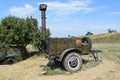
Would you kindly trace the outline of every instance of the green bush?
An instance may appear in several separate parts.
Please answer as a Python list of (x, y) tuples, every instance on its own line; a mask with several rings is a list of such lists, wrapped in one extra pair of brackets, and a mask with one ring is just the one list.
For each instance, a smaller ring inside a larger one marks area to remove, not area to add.
[[(42, 50), (42, 46), (41, 43), (42, 37), (41, 28), (38, 28), (38, 23), (37, 19), (30, 17), (25, 18), (21, 18), (13, 16), (8, 16), (4, 18), (3, 18), (0, 23), (0, 49), (5, 48), (11, 48), (12, 45), (15, 45), (17, 49), (20, 49), (21, 50), (23, 54), (22, 55), (23, 59), (26, 59), (28, 57), (26, 47), (29, 44), (33, 44), (37, 49)], [(51, 36), (50, 35), (50, 32), (48, 28), (47, 30), (47, 37)], [(16, 53), (18, 53), (18, 55), (19, 55), (18, 51), (13, 51)]]

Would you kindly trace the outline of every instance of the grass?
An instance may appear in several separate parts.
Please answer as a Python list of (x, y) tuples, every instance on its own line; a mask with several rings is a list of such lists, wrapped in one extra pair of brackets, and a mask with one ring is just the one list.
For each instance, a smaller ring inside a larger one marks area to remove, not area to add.
[(116, 62), (114, 63), (119, 63), (120, 65), (120, 43), (106, 43), (102, 44), (104, 43), (98, 43), (100, 44), (97, 43), (92, 45), (94, 46), (92, 47), (95, 47), (92, 49), (101, 49), (103, 52), (102, 57), (111, 61)]
[(54, 62), (50, 62), (52, 63), (48, 63), (44, 68), (43, 71), (46, 71), (45, 75), (52, 75), (63, 74), (64, 72), (63, 68), (62, 68), (61, 64), (55, 64)]
[(83, 60), (83, 64), (81, 69), (80, 70), (80, 71), (84, 71), (89, 68), (94, 67), (98, 65), (99, 65), (100, 61), (88, 60), (86, 61), (85, 59), (85, 63)]
[[(62, 68), (61, 64), (56, 64), (53, 62), (51, 63), (47, 63), (49, 64), (45, 66), (43, 70), (44, 71), (45, 71), (47, 72), (43, 75), (54, 75), (63, 74), (70, 73), (66, 71), (65, 71), (63, 67)], [(81, 69), (80, 70), (80, 71), (84, 71), (89, 68), (94, 67), (99, 64), (99, 61), (89, 60), (91, 61), (85, 60), (83, 60), (83, 64)]]
[(104, 33), (106, 34), (101, 34), (93, 35), (89, 36), (91, 39), (93, 43), (113, 43), (120, 42), (120, 35), (119, 37), (120, 33)]

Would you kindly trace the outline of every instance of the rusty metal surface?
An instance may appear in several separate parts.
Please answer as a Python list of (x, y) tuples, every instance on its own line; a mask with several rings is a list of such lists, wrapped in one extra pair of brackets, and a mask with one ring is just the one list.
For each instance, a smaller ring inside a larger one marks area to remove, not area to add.
[(90, 50), (90, 48), (89, 43), (82, 41), (85, 39), (83, 38), (53, 38), (49, 39), (49, 54), (61, 54), (64, 50), (68, 49), (73, 48), (79, 49), (82, 53), (83, 54), (85, 54), (89, 52)]
[(69, 48), (76, 48), (77, 47), (76, 44), (75, 39), (71, 38), (51, 38), (49, 41), (49, 53), (52, 54), (59, 54), (63, 51)]

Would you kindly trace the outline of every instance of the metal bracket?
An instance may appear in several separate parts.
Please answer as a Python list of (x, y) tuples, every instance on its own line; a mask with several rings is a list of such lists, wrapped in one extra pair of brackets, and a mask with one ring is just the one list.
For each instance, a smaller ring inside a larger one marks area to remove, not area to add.
[(96, 62), (97, 61), (99, 60), (98, 55), (98, 53), (102, 53), (102, 50), (92, 50), (91, 49), (90, 54), (92, 54)]

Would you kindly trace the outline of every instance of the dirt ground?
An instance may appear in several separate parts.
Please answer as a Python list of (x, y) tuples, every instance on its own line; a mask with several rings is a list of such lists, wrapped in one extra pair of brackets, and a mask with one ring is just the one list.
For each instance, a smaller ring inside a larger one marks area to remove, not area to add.
[(11, 65), (0, 65), (0, 80), (120, 80), (120, 64), (117, 64), (113, 62), (106, 60), (103, 59), (103, 62), (98, 65), (95, 67), (90, 68), (84, 71), (80, 71), (75, 73), (69, 74), (67, 73), (59, 75), (46, 76), (41, 74), (42, 69), (43, 71), (43, 66), (47, 64), (48, 62), (48, 60), (43, 57), (36, 57), (34, 58), (34, 57), (27, 60)]

